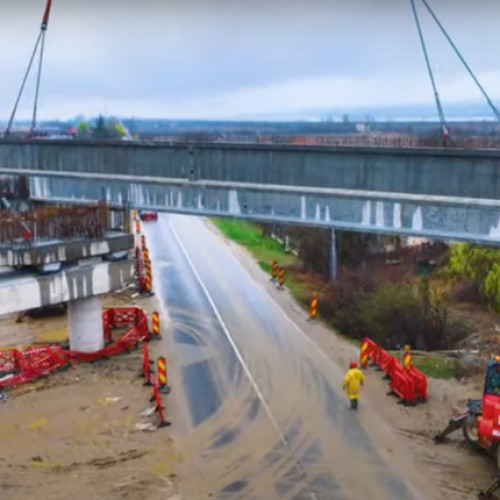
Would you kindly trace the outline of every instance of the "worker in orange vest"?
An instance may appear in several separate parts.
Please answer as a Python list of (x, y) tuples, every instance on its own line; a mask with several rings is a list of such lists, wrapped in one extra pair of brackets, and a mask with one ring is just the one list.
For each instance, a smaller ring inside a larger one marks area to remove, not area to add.
[(343, 388), (347, 393), (348, 398), (350, 401), (350, 407), (353, 411), (357, 409), (361, 386), (364, 384), (364, 376), (362, 372), (358, 367), (356, 362), (351, 361), (349, 370), (346, 372), (343, 383)]

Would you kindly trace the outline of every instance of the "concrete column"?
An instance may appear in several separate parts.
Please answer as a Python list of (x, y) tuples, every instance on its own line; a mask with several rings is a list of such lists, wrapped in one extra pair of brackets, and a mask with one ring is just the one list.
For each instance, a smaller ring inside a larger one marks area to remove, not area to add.
[(91, 297), (70, 301), (68, 303), (68, 324), (70, 344), (70, 349), (85, 352), (91, 352), (102, 349), (104, 346), (101, 301), (99, 297)]
[(330, 254), (330, 277), (331, 281), (337, 281), (337, 259), (336, 240), (336, 236), (335, 229), (332, 228), (331, 231)]

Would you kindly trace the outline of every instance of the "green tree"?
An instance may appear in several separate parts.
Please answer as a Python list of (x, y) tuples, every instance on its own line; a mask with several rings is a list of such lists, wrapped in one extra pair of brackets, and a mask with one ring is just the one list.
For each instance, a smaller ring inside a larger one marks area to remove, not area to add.
[(451, 245), (447, 269), (447, 273), (450, 277), (464, 279), (477, 285), (483, 297), (496, 312), (500, 312), (500, 250), (494, 248), (462, 243)]
[(89, 122), (83, 121), (79, 123), (77, 127), (77, 134), (80, 136), (84, 136), (88, 135), (90, 131), (90, 127), (88, 123)]
[(106, 127), (106, 123), (104, 118), (101, 114), (97, 120), (96, 124), (93, 128), (92, 130), (92, 134), (93, 138), (98, 139), (108, 139), (109, 137), (108, 128)]
[(118, 138), (122, 138), (126, 136), (127, 134), (125, 127), (120, 123), (116, 123), (114, 124), (113, 125), (113, 129), (112, 129), (114, 133)]

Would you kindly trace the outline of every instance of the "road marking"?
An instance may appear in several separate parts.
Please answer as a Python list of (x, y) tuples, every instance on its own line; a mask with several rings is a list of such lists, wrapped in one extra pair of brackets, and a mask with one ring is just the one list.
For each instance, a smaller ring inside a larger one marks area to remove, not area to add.
[(239, 361), (242, 366), (245, 373), (271, 421), (277, 432), (282, 442), (287, 445), (289, 444), (287, 440), (281, 431), (277, 421), (273, 414), (260, 389), (245, 361), (242, 355), (230, 333), (223, 319), (208, 290), (202, 280), (185, 247), (179, 237), (169, 218), (168, 220), (168, 224), (176, 241), (193, 273), (204, 293), (211, 307)]

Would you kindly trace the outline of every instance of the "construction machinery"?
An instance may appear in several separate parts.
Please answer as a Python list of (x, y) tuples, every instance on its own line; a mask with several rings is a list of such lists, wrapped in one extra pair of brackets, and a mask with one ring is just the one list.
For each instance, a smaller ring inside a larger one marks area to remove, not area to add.
[(466, 411), (450, 420), (447, 427), (440, 433), (434, 436), (434, 442), (439, 443), (444, 442), (447, 435), (461, 428), (467, 442), (474, 447), (483, 450), (495, 459), (498, 471), (498, 476), (487, 489), (478, 494), (479, 499), (491, 499), (496, 490), (500, 489), (500, 355), (496, 355), (488, 364), (487, 368), (483, 395), (481, 400), (468, 400)]

